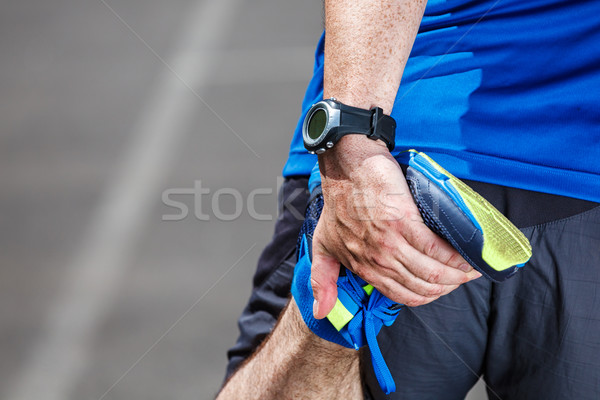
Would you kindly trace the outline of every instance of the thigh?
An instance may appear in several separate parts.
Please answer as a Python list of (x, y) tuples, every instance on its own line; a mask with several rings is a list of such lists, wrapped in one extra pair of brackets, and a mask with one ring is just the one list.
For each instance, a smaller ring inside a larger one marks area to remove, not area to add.
[(490, 389), (490, 398), (513, 399), (600, 399), (600, 206), (591, 210), (571, 217), (525, 229), (533, 247), (533, 257), (523, 270), (513, 278), (504, 283), (493, 285), (490, 318), (490, 335), (484, 375)]
[(361, 360), (366, 397), (374, 399), (431, 400), (462, 400), (470, 389), (479, 378), (483, 365), (488, 332), (487, 323), (491, 290), (491, 283), (484, 279), (479, 279), (466, 284), (449, 294), (427, 305), (413, 308), (404, 308), (392, 326), (383, 328), (377, 339), (390, 370), (396, 383), (397, 391), (387, 396), (381, 391), (374, 375), (368, 350), (364, 348)]

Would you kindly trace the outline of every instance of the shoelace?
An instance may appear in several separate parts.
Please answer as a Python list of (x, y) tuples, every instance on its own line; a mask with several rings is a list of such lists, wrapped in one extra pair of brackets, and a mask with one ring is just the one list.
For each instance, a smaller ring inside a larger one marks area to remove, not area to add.
[(394, 322), (400, 310), (400, 305), (394, 302), (380, 293), (375, 288), (369, 296), (358, 281), (352, 272), (346, 269), (346, 276), (338, 278), (338, 286), (347, 292), (350, 297), (359, 304), (366, 304), (366, 306), (361, 307), (353, 319), (349, 322), (347, 327), (349, 335), (355, 347), (357, 348), (364, 344), (363, 333), (371, 353), (371, 358), (376, 377), (383, 391), (388, 394), (396, 390), (395, 382), (380, 350), (376, 337), (382, 325), (389, 326)]

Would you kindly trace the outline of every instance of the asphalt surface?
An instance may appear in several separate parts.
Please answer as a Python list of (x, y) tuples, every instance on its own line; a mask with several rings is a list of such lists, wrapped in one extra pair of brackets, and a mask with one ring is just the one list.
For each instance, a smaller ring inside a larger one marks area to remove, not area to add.
[(305, 86), (311, 76), (313, 48), (322, 30), (322, 1), (229, 0), (117, 1), (31, 0), (6, 4), (0, 18), (0, 225), (0, 398), (8, 400), (211, 399), (219, 388), (224, 373), (227, 350), (237, 338), (236, 320), (250, 292), (253, 271), (260, 251), (270, 237), (276, 212), (276, 193), (291, 134), (296, 123)]

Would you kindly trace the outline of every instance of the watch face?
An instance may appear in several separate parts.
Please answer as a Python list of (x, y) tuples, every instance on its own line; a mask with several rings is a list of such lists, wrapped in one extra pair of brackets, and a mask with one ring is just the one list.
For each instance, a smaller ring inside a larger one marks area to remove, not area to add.
[(340, 111), (336, 106), (337, 103), (329, 99), (316, 102), (308, 111), (302, 126), (302, 134), (305, 147), (310, 153), (322, 154), (327, 148), (331, 148), (335, 142), (335, 130), (340, 124)]
[(328, 119), (327, 112), (323, 109), (317, 109), (311, 116), (308, 125), (308, 136), (314, 140), (318, 139), (323, 132), (327, 124)]

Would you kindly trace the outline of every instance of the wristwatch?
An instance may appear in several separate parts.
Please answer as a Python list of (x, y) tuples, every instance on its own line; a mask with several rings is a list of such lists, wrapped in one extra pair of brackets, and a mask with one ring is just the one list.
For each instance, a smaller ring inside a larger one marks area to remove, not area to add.
[(395, 136), (396, 122), (392, 117), (384, 114), (382, 109), (378, 107), (367, 110), (346, 105), (339, 102), (333, 97), (316, 103), (309, 109), (304, 120), (302, 130), (305, 148), (312, 154), (321, 154), (332, 147), (344, 136), (350, 134), (363, 134), (374, 140), (381, 139), (387, 146), (391, 152), (395, 145)]

